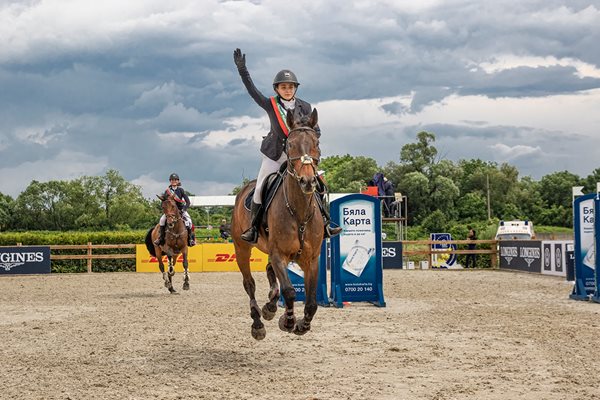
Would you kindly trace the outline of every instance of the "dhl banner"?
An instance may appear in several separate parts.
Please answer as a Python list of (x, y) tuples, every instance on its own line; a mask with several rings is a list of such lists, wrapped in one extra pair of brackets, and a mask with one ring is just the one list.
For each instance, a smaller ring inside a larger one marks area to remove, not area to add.
[[(205, 272), (228, 271), (239, 271), (237, 266), (235, 253), (233, 244), (229, 243), (225, 243), (221, 244), (202, 244), (203, 249), (202, 266), (202, 271)], [(266, 271), (266, 267), (268, 260), (268, 256), (257, 249), (253, 248), (251, 253), (250, 262), (251, 271)]]
[[(205, 243), (188, 248), (188, 264), (190, 272), (214, 272), (239, 271), (237, 266), (233, 244), (229, 243), (223, 243), (211, 244)], [(151, 256), (144, 245), (136, 245), (136, 272), (160, 272), (157, 259)], [(252, 271), (264, 271), (267, 263), (268, 256), (257, 249), (253, 247), (250, 260), (250, 266)], [(179, 254), (175, 266), (175, 272), (183, 272), (183, 256)], [(162, 256), (166, 269), (168, 264), (166, 256)]]

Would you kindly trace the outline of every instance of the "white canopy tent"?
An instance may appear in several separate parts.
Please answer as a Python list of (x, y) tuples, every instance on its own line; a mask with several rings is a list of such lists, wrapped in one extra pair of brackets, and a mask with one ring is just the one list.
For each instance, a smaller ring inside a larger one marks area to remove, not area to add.
[[(222, 196), (189, 196), (192, 207), (202, 207), (225, 206), (229, 206), (233, 207), (235, 203), (235, 196), (231, 195), (226, 195)], [(330, 193), (329, 196), (329, 201), (332, 201), (348, 195), (351, 193)]]

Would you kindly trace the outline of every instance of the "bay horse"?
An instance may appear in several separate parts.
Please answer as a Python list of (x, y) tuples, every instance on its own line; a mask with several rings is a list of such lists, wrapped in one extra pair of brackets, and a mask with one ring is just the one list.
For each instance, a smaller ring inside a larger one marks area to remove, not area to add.
[[(250, 315), (252, 319), (251, 334), (257, 340), (263, 340), (267, 333), (260, 316), (269, 321), (275, 316), (281, 288), (286, 310), (279, 320), (279, 329), (301, 335), (310, 330), (312, 320), (317, 310), (316, 296), (318, 275), (318, 264), (324, 233), (324, 224), (320, 209), (316, 203), (315, 194), (317, 187), (317, 167), (320, 157), (319, 141), (315, 129), (319, 118), (315, 108), (309, 118), (304, 116), (302, 121), (295, 121), (292, 113), (288, 110), (287, 117), (289, 132), (285, 147), (287, 157), (286, 168), (280, 188), (274, 196), (266, 212), (267, 230), (260, 224), (258, 242), (252, 245), (239, 237), (250, 225), (250, 211), (245, 208), (245, 200), (256, 184), (255, 180), (245, 184), (237, 195), (233, 212), (231, 231), (238, 266), (243, 276), (243, 286), (250, 299)], [(255, 282), (250, 271), (250, 257), (253, 246), (270, 256), (266, 271), (270, 287), (268, 302), (260, 309), (255, 298)], [(295, 291), (287, 274), (287, 265), (294, 260), (304, 272), (306, 298), (303, 318), (297, 321), (294, 312)]]
[[(148, 232), (145, 242), (147, 248), (151, 255), (155, 256), (158, 261), (160, 270), (163, 276), (165, 287), (172, 293), (176, 293), (172, 283), (172, 278), (175, 273), (175, 266), (178, 254), (182, 254), (183, 259), (184, 277), (183, 290), (189, 290), (188, 256), (188, 234), (183, 217), (177, 206), (173, 195), (166, 192), (164, 194), (156, 196), (161, 200), (161, 207), (163, 212), (166, 217), (165, 238), (165, 245), (158, 246), (153, 243), (160, 236), (160, 224), (158, 224)], [(168, 271), (165, 273), (163, 258), (163, 254), (166, 254), (168, 261)]]

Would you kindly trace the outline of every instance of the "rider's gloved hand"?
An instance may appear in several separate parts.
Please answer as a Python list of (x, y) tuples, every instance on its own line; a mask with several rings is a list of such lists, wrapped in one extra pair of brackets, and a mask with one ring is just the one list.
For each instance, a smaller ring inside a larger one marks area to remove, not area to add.
[(234, 61), (238, 69), (242, 69), (246, 67), (245, 54), (242, 54), (240, 49), (238, 48), (237, 47), (233, 54)]

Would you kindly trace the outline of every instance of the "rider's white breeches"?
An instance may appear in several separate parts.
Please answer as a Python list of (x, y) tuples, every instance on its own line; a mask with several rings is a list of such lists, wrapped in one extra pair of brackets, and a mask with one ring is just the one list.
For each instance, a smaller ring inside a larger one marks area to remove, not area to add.
[[(188, 212), (187, 211), (183, 211), (182, 214), (183, 219), (186, 226), (191, 228), (192, 224), (192, 221), (190, 216)], [(161, 217), (159, 222), (160, 226), (164, 226), (166, 223), (166, 215), (163, 214)]]
[(281, 156), (276, 162), (264, 155), (262, 155), (262, 160), (260, 169), (258, 173), (256, 187), (255, 191), (253, 195), (253, 202), (257, 204), (261, 204), (261, 195), (262, 187), (267, 176), (273, 173), (278, 171), (280, 167), (287, 159), (287, 155), (283, 152)]

